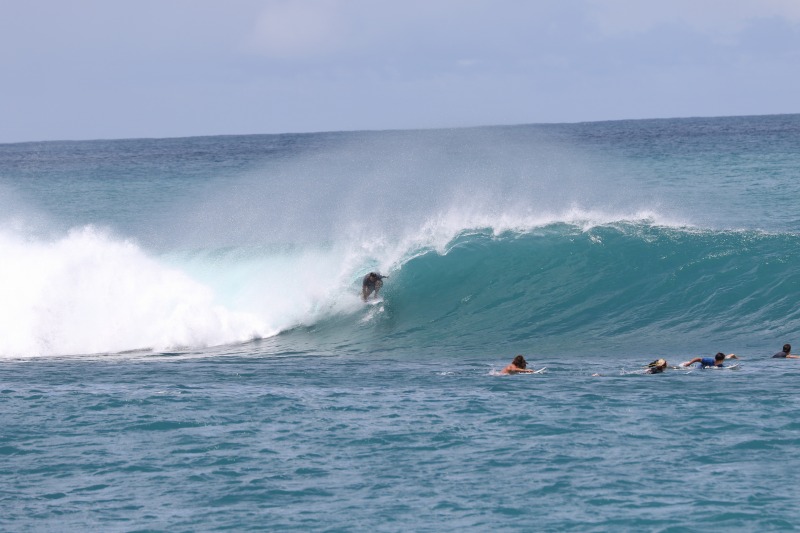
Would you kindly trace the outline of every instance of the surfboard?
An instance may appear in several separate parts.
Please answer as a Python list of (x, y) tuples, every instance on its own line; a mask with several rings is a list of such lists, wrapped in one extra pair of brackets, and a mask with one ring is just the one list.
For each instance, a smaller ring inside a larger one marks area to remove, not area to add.
[(493, 369), (488, 373), (491, 375), (499, 376), (504, 375), (525, 375), (540, 374), (544, 374), (546, 370), (546, 367), (543, 367), (539, 369), (531, 372), (514, 372), (510, 374), (504, 374), (502, 371)]

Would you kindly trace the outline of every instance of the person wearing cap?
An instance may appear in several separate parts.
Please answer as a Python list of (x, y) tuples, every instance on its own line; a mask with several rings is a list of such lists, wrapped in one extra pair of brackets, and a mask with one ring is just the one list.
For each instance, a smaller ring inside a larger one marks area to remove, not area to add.
[(517, 355), (511, 363), (503, 369), (500, 373), (503, 374), (531, 373), (533, 373), (533, 370), (527, 368), (527, 363), (525, 359), (522, 355)]
[(383, 284), (382, 278), (383, 279), (387, 277), (374, 272), (370, 272), (363, 278), (362, 287), (362, 298), (365, 302), (369, 296), (374, 293), (374, 297), (378, 298), (378, 293)]
[(783, 350), (773, 355), (772, 358), (789, 358), (800, 359), (800, 356), (791, 354), (791, 345), (787, 343), (783, 346)]
[(727, 355), (719, 351), (714, 357), (696, 358), (680, 364), (683, 367), (689, 366), (695, 363), (700, 363), (701, 368), (712, 367), (723, 367), (725, 359), (738, 359), (735, 354), (729, 354)]
[(664, 372), (667, 367), (667, 361), (664, 359), (659, 359), (648, 364), (648, 368), (645, 373), (648, 374), (655, 374)]

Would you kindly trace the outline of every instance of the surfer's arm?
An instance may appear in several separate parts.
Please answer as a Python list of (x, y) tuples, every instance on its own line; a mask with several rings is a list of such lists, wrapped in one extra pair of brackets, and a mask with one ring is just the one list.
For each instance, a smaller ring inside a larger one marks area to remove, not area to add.
[(800, 359), (800, 356), (796, 355), (789, 354), (785, 357), (788, 358)]
[(736, 354), (731, 353), (733, 354), (729, 354), (724, 358), (729, 359), (739, 359), (736, 355)]
[(700, 359), (699, 357), (683, 363), (682, 362), (680, 366), (684, 367), (689, 366), (695, 363), (697, 363), (701, 361), (701, 357)]

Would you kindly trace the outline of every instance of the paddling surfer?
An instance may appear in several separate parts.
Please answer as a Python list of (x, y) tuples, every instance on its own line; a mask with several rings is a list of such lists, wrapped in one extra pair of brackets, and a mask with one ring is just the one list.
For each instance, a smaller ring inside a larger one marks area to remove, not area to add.
[(652, 362), (647, 365), (648, 367), (645, 373), (648, 374), (655, 374), (664, 372), (667, 368), (667, 361), (663, 358)]
[(500, 373), (503, 374), (531, 373), (533, 373), (533, 370), (527, 368), (527, 363), (525, 359), (522, 355), (517, 355), (512, 362), (503, 369)]
[(791, 345), (787, 343), (783, 346), (783, 350), (773, 355), (772, 358), (787, 358), (800, 359), (800, 356), (791, 354)]
[(719, 351), (714, 357), (706, 357), (702, 358), (698, 357), (683, 363), (680, 366), (684, 367), (689, 366), (695, 363), (700, 363), (701, 368), (712, 367), (723, 367), (725, 359), (737, 359), (736, 354), (729, 354), (727, 355)]

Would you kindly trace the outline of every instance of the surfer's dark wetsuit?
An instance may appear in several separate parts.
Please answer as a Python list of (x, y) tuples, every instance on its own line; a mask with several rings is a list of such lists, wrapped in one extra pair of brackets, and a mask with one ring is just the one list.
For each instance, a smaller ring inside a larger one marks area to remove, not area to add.
[(785, 344), (782, 351), (777, 353), (772, 356), (772, 358), (799, 358), (799, 357), (791, 354), (791, 345), (789, 344)]
[(389, 276), (383, 276), (374, 272), (371, 272), (363, 278), (362, 287), (362, 299), (366, 301), (369, 296), (374, 292), (376, 299), (378, 294), (378, 293), (383, 284), (382, 279)]

